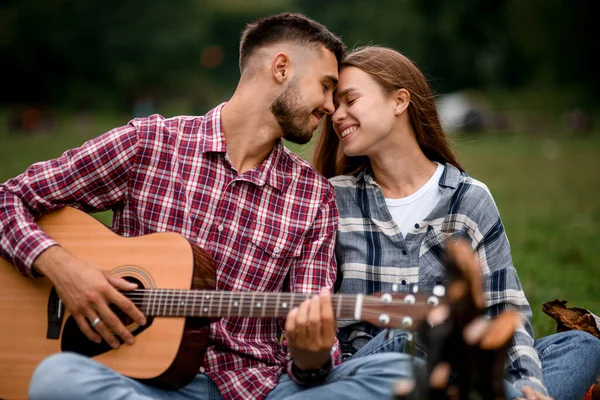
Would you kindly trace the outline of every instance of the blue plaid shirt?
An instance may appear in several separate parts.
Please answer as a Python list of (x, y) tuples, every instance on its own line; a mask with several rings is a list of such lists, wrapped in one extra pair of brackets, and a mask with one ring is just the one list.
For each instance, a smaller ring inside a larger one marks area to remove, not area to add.
[[(426, 219), (416, 224), (404, 237), (388, 211), (381, 188), (375, 181), (369, 169), (362, 171), (356, 176), (340, 176), (330, 179), (336, 190), (339, 219), (336, 252), (339, 270), (338, 281), (338, 292), (344, 294), (389, 292), (395, 283), (401, 292), (407, 290), (416, 283), (422, 291), (431, 291), (435, 285), (444, 281), (444, 267), (442, 263), (442, 251), (444, 242), (451, 238), (463, 237), (469, 239), (473, 248), (477, 253), (481, 266), (486, 302), (486, 316), (493, 317), (505, 310), (514, 309), (524, 316), (523, 324), (518, 327), (508, 351), (507, 378), (518, 390), (527, 385), (543, 393), (548, 393), (542, 381), (541, 362), (534, 348), (533, 331), (530, 322), (532, 314), (512, 261), (509, 243), (496, 205), (486, 185), (472, 178), (452, 165), (446, 164), (438, 185), (442, 198)], [(367, 323), (343, 320), (339, 324), (339, 337), (343, 348), (356, 350), (381, 330)]]

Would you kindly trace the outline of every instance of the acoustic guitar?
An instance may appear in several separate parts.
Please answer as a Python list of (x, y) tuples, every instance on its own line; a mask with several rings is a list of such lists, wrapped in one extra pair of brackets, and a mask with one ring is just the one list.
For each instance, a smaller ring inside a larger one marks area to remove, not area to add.
[[(109, 270), (115, 275), (138, 284), (138, 289), (124, 293), (147, 316), (147, 324), (140, 327), (120, 312), (120, 317), (136, 339), (132, 346), (125, 345), (113, 350), (106, 342), (98, 344), (88, 340), (80, 331), (74, 319), (65, 308), (48, 278), (32, 279), (24, 277), (8, 262), (0, 259), (0, 318), (2, 325), (0, 332), (0, 399), (26, 398), (29, 382), (36, 366), (49, 355), (63, 351), (76, 352), (90, 357), (124, 375), (164, 389), (177, 389), (189, 383), (199, 371), (208, 342), (209, 323), (217, 317), (285, 317), (289, 311), (311, 295), (294, 293), (215, 291), (216, 274), (213, 259), (205, 252), (177, 233), (156, 233), (130, 238), (121, 237), (88, 214), (69, 207), (41, 216), (37, 222), (44, 231), (75, 257)], [(415, 329), (431, 308), (443, 301), (443, 297), (421, 293), (405, 294), (384, 293), (376, 295), (333, 295), (332, 300), (336, 318), (362, 320), (381, 327)]]

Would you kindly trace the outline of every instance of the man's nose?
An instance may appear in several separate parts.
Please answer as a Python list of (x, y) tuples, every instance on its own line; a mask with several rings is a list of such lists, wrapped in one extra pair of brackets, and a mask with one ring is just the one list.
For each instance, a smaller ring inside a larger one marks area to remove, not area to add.
[(327, 94), (325, 103), (324, 103), (323, 107), (325, 111), (326, 114), (331, 115), (335, 112), (335, 106), (333, 100), (333, 95), (331, 94)]

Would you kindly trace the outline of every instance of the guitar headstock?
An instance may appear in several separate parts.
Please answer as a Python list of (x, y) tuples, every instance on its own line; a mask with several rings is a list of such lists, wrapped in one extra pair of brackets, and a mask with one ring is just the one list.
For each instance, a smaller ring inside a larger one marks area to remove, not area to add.
[(377, 293), (363, 298), (361, 314), (360, 319), (373, 325), (384, 328), (392, 328), (408, 330), (415, 330), (426, 317), (433, 308), (446, 303), (446, 294), (445, 287), (441, 285), (436, 285), (431, 293), (420, 293), (415, 285), (409, 293)]

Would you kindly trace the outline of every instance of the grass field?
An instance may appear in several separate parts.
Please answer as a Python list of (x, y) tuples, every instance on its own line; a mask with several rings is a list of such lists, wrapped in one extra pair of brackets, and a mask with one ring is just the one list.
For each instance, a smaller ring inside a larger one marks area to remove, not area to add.
[[(600, 152), (600, 135), (584, 137), (504, 135), (481, 134), (477, 136), (457, 137), (455, 147), (463, 164), (471, 175), (487, 184), (493, 194), (503, 219), (512, 248), (513, 259), (534, 313), (533, 324), (538, 337), (555, 332), (555, 322), (541, 312), (541, 303), (558, 298), (569, 301), (569, 305), (588, 309), (600, 315), (600, 262), (597, 258), (600, 220), (600, 170), (598, 163)], [(0, 129), (0, 182), (21, 172), (31, 163), (55, 157), (68, 148), (78, 145), (87, 139), (120, 124), (126, 123), (127, 119), (99, 118), (81, 132), (77, 132), (70, 118), (57, 122), (52, 134), (30, 134), (10, 135)], [(293, 149), (306, 158), (310, 158), (310, 145)], [(100, 220), (109, 221), (110, 214), (99, 215)]]

